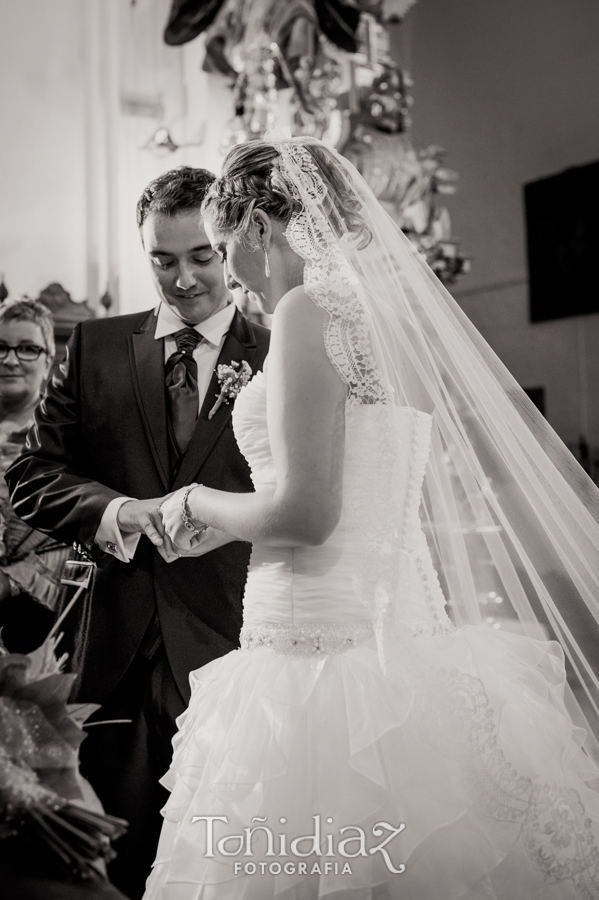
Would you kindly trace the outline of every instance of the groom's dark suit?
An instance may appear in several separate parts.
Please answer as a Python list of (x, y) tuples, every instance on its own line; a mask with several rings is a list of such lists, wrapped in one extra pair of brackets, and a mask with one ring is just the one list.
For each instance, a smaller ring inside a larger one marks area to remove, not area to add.
[[(133, 871), (149, 872), (160, 822), (155, 810), (167, 796), (155, 783), (167, 767), (175, 719), (189, 699), (188, 672), (237, 647), (242, 617), (242, 597), (251, 545), (235, 541), (200, 558), (182, 558), (168, 565), (143, 535), (131, 562), (127, 564), (102, 553), (95, 580), (83, 669), (78, 683), (77, 700), (104, 704), (96, 718), (134, 718), (133, 724), (96, 725), (81, 748), (84, 765), (108, 812), (131, 819), (132, 845), (121, 847), (119, 865), (131, 870), (130, 886), (122, 876), (112, 879), (134, 897), (142, 876)], [(38, 411), (27, 449), (6, 474), (17, 514), (34, 527), (67, 543), (75, 541), (91, 549), (105, 508), (112, 499), (124, 496), (140, 499), (156, 498), (193, 481), (224, 490), (243, 493), (252, 489), (248, 466), (238, 449), (231, 425), (232, 404), (222, 405), (210, 421), (207, 415), (220, 388), (214, 372), (192, 439), (174, 477), (169, 450), (165, 396), (164, 342), (154, 338), (156, 319), (153, 311), (78, 324), (70, 341), (66, 359)], [(268, 345), (268, 330), (251, 323), (236, 311), (217, 362), (247, 361), (254, 372), (262, 368)], [(143, 823), (151, 818), (145, 837)], [(134, 846), (142, 836), (144, 847)]]

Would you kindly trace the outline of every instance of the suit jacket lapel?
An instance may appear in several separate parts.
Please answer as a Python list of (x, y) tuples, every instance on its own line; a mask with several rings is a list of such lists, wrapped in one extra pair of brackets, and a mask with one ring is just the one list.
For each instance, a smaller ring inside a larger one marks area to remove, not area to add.
[(129, 337), (133, 381), (147, 437), (157, 468), (166, 490), (169, 490), (170, 474), (164, 375), (164, 342), (154, 338), (156, 318), (152, 311), (137, 331)]
[[(215, 367), (208, 389), (201, 408), (196, 427), (182, 461), (172, 489), (172, 491), (192, 482), (204, 463), (219, 436), (231, 417), (234, 401), (230, 400), (228, 404), (223, 403), (211, 420), (207, 417), (220, 392), (220, 388)], [(256, 345), (253, 331), (248, 320), (237, 310), (234, 316), (216, 365), (229, 364), (234, 360), (240, 362), (244, 359), (253, 368), (252, 364), (256, 353)]]

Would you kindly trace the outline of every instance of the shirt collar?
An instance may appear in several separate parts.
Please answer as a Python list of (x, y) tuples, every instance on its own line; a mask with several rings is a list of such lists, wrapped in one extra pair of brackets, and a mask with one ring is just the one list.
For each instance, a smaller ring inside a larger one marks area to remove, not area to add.
[[(205, 320), (192, 327), (210, 343), (217, 346), (229, 329), (236, 310), (235, 304), (232, 302)], [(173, 335), (186, 325), (167, 304), (162, 302), (158, 309), (156, 327), (154, 337), (158, 339)]]

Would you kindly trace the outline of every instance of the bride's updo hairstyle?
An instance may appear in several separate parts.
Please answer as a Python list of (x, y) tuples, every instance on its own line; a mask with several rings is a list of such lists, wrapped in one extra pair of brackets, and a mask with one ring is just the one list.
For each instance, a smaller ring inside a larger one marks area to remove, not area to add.
[[(302, 202), (294, 197), (291, 186), (280, 168), (284, 164), (276, 147), (266, 141), (252, 141), (232, 147), (225, 159), (221, 177), (210, 186), (202, 206), (202, 216), (208, 219), (218, 229), (235, 233), (248, 240), (251, 247), (255, 243), (248, 239), (255, 209), (261, 209), (272, 218), (288, 223), (294, 214), (301, 212)], [(336, 163), (333, 152), (307, 142), (301, 146), (301, 152), (308, 153), (326, 189), (326, 194), (322, 202), (322, 210), (337, 238), (350, 234), (360, 249), (368, 245), (372, 235), (361, 213), (362, 205), (358, 196), (346, 185), (341, 168)]]

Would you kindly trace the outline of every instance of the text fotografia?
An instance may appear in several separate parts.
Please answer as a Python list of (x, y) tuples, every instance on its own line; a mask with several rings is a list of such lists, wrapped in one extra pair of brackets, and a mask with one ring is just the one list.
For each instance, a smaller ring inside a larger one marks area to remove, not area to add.
[[(235, 862), (234, 867), (235, 874), (281, 874), (352, 874), (350, 862), (331, 861), (330, 857), (341, 857), (345, 860), (367, 857), (380, 853), (389, 871), (395, 874), (402, 874), (405, 870), (405, 863), (395, 865), (389, 854), (389, 845), (405, 828), (404, 822), (396, 826), (383, 821), (373, 824), (371, 836), (360, 826), (347, 825), (339, 829), (338, 834), (327, 832), (322, 828), (320, 815), (313, 815), (314, 828), (312, 833), (295, 837), (291, 841), (286, 833), (275, 834), (266, 824), (268, 817), (253, 817), (251, 826), (242, 829), (242, 833), (216, 837), (217, 823), (228, 825), (228, 816), (192, 816), (192, 822), (206, 822), (206, 841), (204, 856), (208, 858), (220, 857), (254, 857), (254, 835), (260, 835), (259, 839), (266, 842), (266, 851), (260, 852), (260, 856), (277, 858), (270, 862)], [(327, 816), (325, 824), (333, 824), (333, 819)], [(372, 845), (370, 837), (382, 840)], [(322, 859), (305, 861), (308, 857), (321, 857)], [(278, 821), (284, 825), (287, 820), (282, 816)], [(303, 861), (296, 863), (288, 857), (294, 857)], [(287, 858), (287, 862), (279, 862), (280, 858)]]

